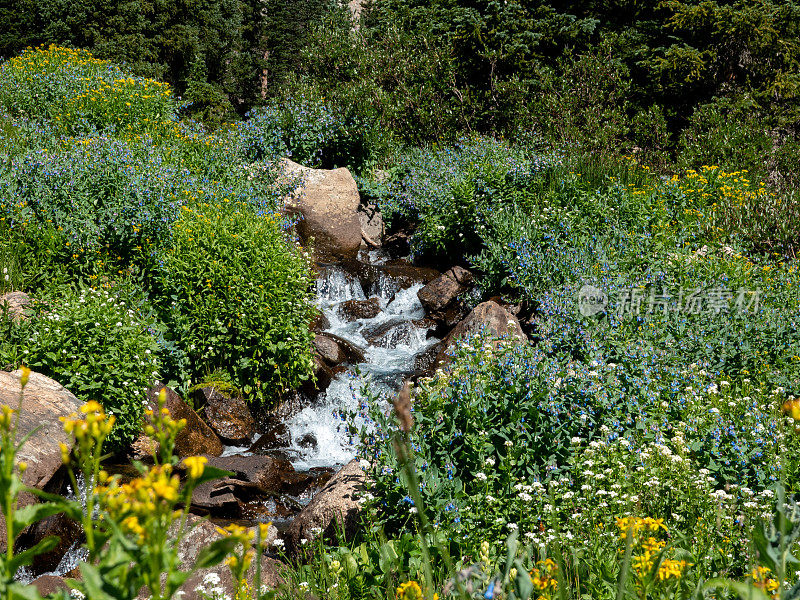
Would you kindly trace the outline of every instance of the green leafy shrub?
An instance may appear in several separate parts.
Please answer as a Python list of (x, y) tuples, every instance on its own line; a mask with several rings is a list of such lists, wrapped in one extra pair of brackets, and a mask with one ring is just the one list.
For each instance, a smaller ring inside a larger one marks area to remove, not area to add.
[(485, 233), (480, 226), (476, 229), (475, 224), (482, 213), (501, 209), (521, 199), (532, 182), (556, 162), (552, 157), (529, 154), (524, 148), (514, 147), (505, 142), (483, 137), (465, 138), (455, 145), (411, 150), (401, 156), (388, 181), (367, 184), (368, 192), (375, 196), (385, 216), (389, 219), (400, 217), (412, 220), (418, 226), (412, 239), (412, 253), (419, 255), (441, 255), (457, 260), (481, 249)]
[(154, 298), (159, 311), (170, 330), (168, 338), (179, 344), (189, 357), (192, 379), (197, 380), (214, 371), (229, 372), (233, 384), (253, 399), (264, 401), (275, 399), (280, 392), (294, 387), (309, 377), (312, 365), (309, 324), (315, 312), (311, 299), (311, 275), (308, 256), (295, 244), (287, 240), (283, 219), (269, 212), (259, 216), (247, 205), (221, 199), (217, 205), (204, 203), (193, 209), (184, 206), (182, 218), (174, 224), (173, 246), (162, 254), (154, 278)]
[(116, 426), (107, 441), (115, 450), (132, 441), (139, 434), (146, 403), (146, 390), (160, 375), (159, 347), (156, 342), (154, 324), (116, 291), (81, 288), (63, 288), (53, 291), (34, 304), (29, 318), (15, 325), (4, 315), (0, 321), (0, 364), (16, 366), (23, 364), (56, 380), (82, 400), (97, 400), (108, 412), (116, 417)]
[(313, 94), (307, 92), (279, 101), (274, 101), (266, 106), (248, 113), (246, 121), (237, 128), (247, 157), (254, 161), (266, 156), (271, 156), (276, 148), (296, 162), (314, 168), (330, 168), (348, 166), (359, 172), (373, 160), (379, 146), (378, 133), (372, 122), (351, 114)]
[[(53, 143), (53, 131), (31, 131), (25, 120), (20, 120), (26, 145), (0, 164), (0, 227), (9, 243), (0, 250), (25, 259), (20, 266), (26, 289), (38, 289), (59, 278), (69, 280), (79, 277), (93, 281), (131, 270), (140, 273), (151, 269), (155, 251), (172, 243), (172, 225), (179, 216), (181, 207), (199, 201), (225, 196), (247, 203), (254, 211), (274, 207), (281, 192), (272, 169), (260, 168), (259, 177), (249, 177), (244, 167), (244, 146), (236, 128), (212, 135), (193, 123), (181, 123), (152, 137), (125, 139), (105, 135)], [(261, 158), (263, 166), (273, 163), (276, 150), (271, 147)]]
[(542, 67), (533, 79), (534, 83), (529, 91), (528, 112), (521, 119), (530, 128), (540, 133), (557, 147), (566, 147), (607, 154), (620, 154), (630, 128), (630, 120), (627, 114), (631, 83), (629, 69), (607, 48), (602, 48), (575, 56), (569, 52), (558, 60), (558, 64), (552, 68)]

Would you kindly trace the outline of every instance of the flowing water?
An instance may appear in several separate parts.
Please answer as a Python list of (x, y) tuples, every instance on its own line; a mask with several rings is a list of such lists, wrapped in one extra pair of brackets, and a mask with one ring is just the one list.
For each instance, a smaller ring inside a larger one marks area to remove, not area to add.
[[(326, 332), (340, 337), (360, 349), (365, 360), (357, 364), (345, 364), (326, 390), (316, 398), (306, 399), (306, 405), (285, 422), (290, 435), (290, 446), (284, 449), (299, 472), (318, 467), (339, 467), (355, 457), (357, 448), (357, 430), (369, 423), (364, 416), (366, 405), (365, 389), (371, 396), (394, 395), (405, 378), (414, 371), (415, 358), (438, 342), (420, 320), (426, 316), (416, 293), (423, 287), (420, 283), (404, 288), (399, 281), (381, 272), (368, 289), (364, 289), (358, 277), (339, 266), (329, 266), (321, 269), (316, 285), (317, 305), (329, 322)], [(340, 308), (344, 301), (376, 298), (380, 310), (374, 318), (346, 319)], [(86, 559), (86, 552), (79, 540), (63, 556), (57, 568), (50, 574), (63, 575), (76, 567), (79, 562)], [(19, 581), (27, 583), (39, 575), (22, 568), (16, 576)], [(224, 455), (248, 454), (249, 447), (226, 447)], [(67, 495), (84, 498), (85, 490), (80, 489), (77, 495), (70, 489)], [(296, 499), (302, 504), (306, 504), (311, 497)], [(348, 415), (354, 428), (348, 427)]]
[[(421, 283), (402, 289), (398, 281), (382, 273), (366, 292), (357, 277), (337, 265), (323, 268), (317, 280), (317, 304), (331, 325), (324, 331), (343, 338), (363, 351), (366, 360), (358, 364), (346, 365), (346, 369), (335, 378), (326, 391), (286, 422), (292, 441), (291, 449), (297, 454), (294, 465), (299, 471), (318, 466), (339, 466), (351, 460), (356, 454), (357, 434), (352, 434), (347, 425), (347, 415), (356, 415), (352, 422), (357, 429), (366, 424), (363, 414), (366, 400), (362, 388), (366, 387), (372, 395), (394, 394), (414, 368), (415, 358), (440, 340), (428, 336), (428, 329), (414, 322), (425, 317), (425, 312), (417, 296)], [(351, 300), (364, 300), (377, 298), (380, 311), (374, 318), (352, 320), (344, 317), (340, 308), (342, 303)], [(306, 443), (311, 438), (317, 443)]]

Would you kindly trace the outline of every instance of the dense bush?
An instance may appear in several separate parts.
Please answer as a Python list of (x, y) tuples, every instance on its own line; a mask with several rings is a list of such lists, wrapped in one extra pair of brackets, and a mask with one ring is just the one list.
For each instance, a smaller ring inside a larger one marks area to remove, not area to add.
[(402, 154), (393, 168), (388, 180), (367, 181), (364, 186), (367, 193), (374, 196), (387, 219), (404, 218), (419, 224), (412, 240), (412, 254), (443, 256), (456, 259), (480, 250), (485, 241), (483, 228), (474, 226), (483, 214), (500, 210), (516, 201), (523, 201), (527, 190), (542, 172), (552, 168), (557, 161), (552, 157), (531, 155), (523, 148), (513, 147), (505, 142), (487, 138), (478, 137), (465, 139), (453, 146), (414, 149)]
[[(307, 377), (310, 369), (308, 323), (310, 319), (308, 262), (275, 209), (285, 188), (277, 183), (276, 159), (283, 145), (254, 142), (253, 126), (242, 124), (211, 133), (198, 123), (174, 121), (147, 128), (154, 115), (133, 114), (134, 128), (110, 128), (101, 133), (88, 129), (85, 136), (69, 137), (48, 117), (61, 109), (44, 101), (36, 120), (22, 116), (9, 117), (7, 157), (0, 165), (0, 233), (3, 237), (3, 288), (22, 289), (41, 295), (61, 283), (80, 283), (107, 290), (122, 280), (135, 287), (132, 297), (151, 297), (160, 321), (158, 339), (163, 378), (182, 389), (209, 372), (221, 370), (254, 399), (270, 400)], [(57, 62), (45, 79), (54, 90), (68, 89), (83, 68), (115, 73), (118, 68), (71, 50), (31, 50), (41, 63)], [(130, 79), (107, 80), (107, 94), (124, 93)], [(107, 106), (112, 117), (126, 108)]]
[(137, 306), (125, 300), (118, 289), (98, 290), (80, 287), (55, 289), (34, 304), (29, 317), (15, 325), (6, 315), (0, 315), (0, 366), (23, 364), (59, 382), (83, 401), (95, 400), (101, 403), (107, 412), (115, 416), (116, 424), (108, 440), (113, 449), (121, 449), (139, 434), (146, 405), (146, 390), (160, 375), (159, 347), (156, 341), (156, 323)]
[(305, 166), (316, 168), (330, 168), (346, 166), (360, 172), (375, 159), (380, 145), (379, 134), (372, 123), (347, 114), (320, 98), (310, 96), (297, 96), (281, 101), (276, 101), (247, 115), (247, 121), (237, 127), (246, 156), (253, 160), (259, 160), (266, 156), (273, 156), (276, 151)]
[[(474, 244), (467, 250), (457, 230), (442, 230), (440, 243), (477, 267), (486, 296), (501, 290), (528, 305), (531, 345), (473, 339), (460, 343), (448, 368), (420, 381), (413, 404), (414, 428), (410, 435), (421, 500), (435, 527), (449, 532), (469, 557), (479, 555), (482, 541), (519, 533), (538, 552), (569, 549), (568, 567), (577, 573), (569, 586), (602, 597), (600, 550), (619, 537), (613, 522), (644, 515), (667, 523), (676, 545), (697, 571), (685, 570), (686, 583), (710, 573), (739, 577), (756, 558), (749, 538), (760, 517), (768, 514), (777, 480), (796, 490), (796, 461), (789, 458), (797, 433), (783, 422), (787, 404), (800, 390), (797, 268), (787, 259), (791, 225), (775, 217), (795, 210), (791, 197), (779, 196), (743, 173), (709, 166), (671, 177), (657, 177), (631, 159), (613, 169), (596, 168), (568, 157), (522, 179), (513, 179), (514, 169), (496, 159), (500, 178), (517, 183), (498, 190), (471, 219)], [(389, 531), (406, 531), (423, 509), (415, 499), (415, 483), (403, 467), (395, 425), (377, 403), (372, 415), (377, 425), (363, 433), (363, 450), (373, 482), (369, 506)], [(422, 198), (424, 210), (410, 212), (423, 236), (438, 219), (444, 181), (456, 180), (457, 169), (416, 171), (415, 194), (384, 195), (386, 206), (402, 206), (407, 198)], [(606, 304), (593, 316), (579, 312), (581, 288), (589, 283), (605, 292)], [(413, 180), (401, 171), (394, 181)], [(703, 298), (693, 306), (692, 292)], [(785, 252), (762, 253), (768, 247)]]
[(182, 218), (173, 224), (173, 245), (162, 254), (154, 279), (154, 299), (163, 319), (170, 327), (169, 339), (180, 345), (189, 358), (190, 376), (194, 381), (217, 370), (229, 373), (233, 383), (254, 400), (275, 400), (279, 392), (292, 389), (309, 376), (312, 364), (310, 322), (316, 312), (310, 299), (311, 277), (308, 257), (294, 244), (287, 241), (282, 218), (270, 213), (257, 215), (246, 205), (221, 198), (202, 203), (195, 210), (184, 206)]

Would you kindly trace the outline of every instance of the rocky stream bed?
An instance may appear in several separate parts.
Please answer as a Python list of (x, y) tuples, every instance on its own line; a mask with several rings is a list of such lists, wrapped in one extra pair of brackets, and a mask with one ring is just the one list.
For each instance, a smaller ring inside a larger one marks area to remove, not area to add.
[[(365, 479), (357, 458), (357, 428), (369, 426), (365, 413), (367, 395), (389, 397), (407, 380), (428, 374), (448, 361), (446, 352), (461, 336), (480, 329), (526, 339), (513, 308), (490, 300), (470, 309), (463, 299), (473, 285), (472, 274), (457, 265), (443, 272), (413, 265), (399, 256), (407, 245), (387, 237), (375, 207), (362, 205), (352, 177), (346, 169), (309, 170), (289, 162), (288, 171), (303, 174), (304, 183), (286, 204), (301, 215), (297, 231), (304, 242), (313, 238), (317, 265), (316, 302), (321, 314), (314, 324), (315, 380), (288, 396), (274, 413), (253, 413), (244, 401), (212, 386), (193, 391), (191, 399), (199, 414), (174, 391), (168, 389), (167, 406), (175, 418), (185, 418), (188, 426), (179, 434), (175, 451), (178, 456), (205, 455), (212, 465), (234, 473), (229, 477), (200, 485), (194, 492), (191, 511), (195, 527), (178, 550), (189, 565), (199, 548), (219, 535), (213, 525), (234, 522), (249, 526), (272, 521), (271, 538), (283, 540), (284, 555), (296, 557), (305, 543), (318, 535), (332, 535), (339, 522), (349, 534), (358, 526), (359, 491)], [(67, 389), (40, 374), (33, 374), (25, 393), (21, 433), (40, 427), (19, 456), (30, 465), (24, 476), (25, 484), (60, 494), (74, 494), (61, 467), (59, 442), (69, 443), (58, 419), (75, 411), (80, 403)], [(17, 543), (26, 548), (48, 535), (57, 535), (62, 542), (18, 576), (24, 581), (34, 581), (42, 589), (63, 586), (62, 576), (79, 576), (75, 566), (83, 558), (79, 525), (58, 514), (28, 529)], [(145, 460), (154, 442), (142, 436), (123, 460), (116, 459), (105, 468), (124, 477), (136, 475), (132, 460)], [(20, 374), (0, 371), (0, 404), (16, 405)], [(265, 583), (274, 584), (281, 578), (278, 554), (264, 557)], [(13, 310), (22, 311), (27, 300), (17, 292), (7, 298)], [(208, 571), (197, 574), (183, 587), (191, 599), (195, 586)], [(147, 395), (153, 404), (161, 386), (156, 382)], [(212, 570), (230, 584), (226, 568)], [(36, 502), (34, 498), (24, 494), (20, 503)]]

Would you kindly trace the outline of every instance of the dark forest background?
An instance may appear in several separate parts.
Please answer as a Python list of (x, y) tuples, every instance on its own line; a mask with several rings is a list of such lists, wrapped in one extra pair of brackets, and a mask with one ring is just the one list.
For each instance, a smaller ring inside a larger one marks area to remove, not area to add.
[(381, 138), (372, 148), (449, 141), (472, 131), (605, 155), (636, 153), (656, 168), (680, 168), (712, 163), (747, 168), (781, 186), (793, 183), (800, 167), (800, 4), (792, 0), (667, 0), (656, 2), (633, 0), (373, 0), (362, 5), (357, 22), (349, 9), (326, 0), (122, 0), (3, 0), (0, 4), (0, 57), (9, 58), (28, 46), (50, 43), (86, 48), (99, 57), (125, 64), (136, 73), (169, 81), (187, 103), (186, 113), (213, 125), (240, 118), (259, 105), (302, 101), (322, 103), (342, 121)]

